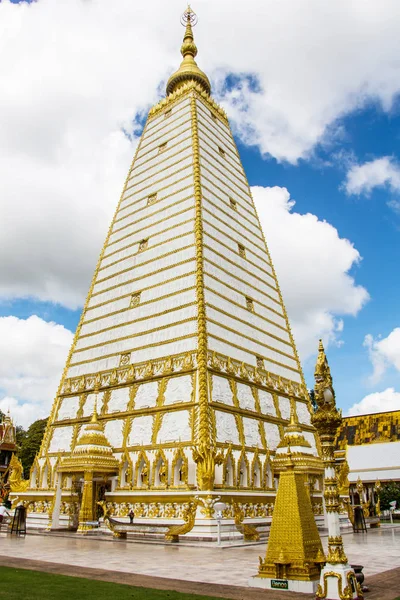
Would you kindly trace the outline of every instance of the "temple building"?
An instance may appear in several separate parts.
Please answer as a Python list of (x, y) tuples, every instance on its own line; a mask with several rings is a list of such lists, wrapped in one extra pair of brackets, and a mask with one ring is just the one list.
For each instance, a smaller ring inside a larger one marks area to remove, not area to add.
[[(94, 275), (50, 416), (40, 451), (33, 466), (28, 490), (18, 495), (27, 502), (31, 524), (88, 528), (97, 515), (97, 502), (101, 501), (114, 516), (124, 518), (132, 510), (136, 520), (158, 520), (177, 524), (192, 506), (197, 507), (192, 535), (214, 528), (212, 505), (218, 497), (227, 505), (223, 517), (233, 519), (236, 510), (244, 519), (270, 520), (277, 490), (272, 460), (292, 414), (312, 456), (318, 456), (318, 437), (311, 423), (309, 398), (278, 281), (226, 114), (212, 98), (210, 81), (195, 61), (197, 51), (192, 30), (196, 15), (188, 8), (183, 17), (185, 31), (181, 51), (183, 62), (168, 80), (165, 97), (150, 110)], [(322, 467), (307, 474), (315, 514), (322, 511)]]
[(349, 493), (352, 503), (357, 504), (373, 500), (376, 488), (389, 481), (400, 481), (400, 411), (386, 412), (353, 416), (344, 418), (336, 440), (336, 458), (339, 463), (347, 462)]
[(10, 464), (13, 453), (15, 453), (17, 448), (16, 439), (16, 428), (10, 416), (2, 415), (0, 423), (0, 476), (1, 486), (6, 483)]

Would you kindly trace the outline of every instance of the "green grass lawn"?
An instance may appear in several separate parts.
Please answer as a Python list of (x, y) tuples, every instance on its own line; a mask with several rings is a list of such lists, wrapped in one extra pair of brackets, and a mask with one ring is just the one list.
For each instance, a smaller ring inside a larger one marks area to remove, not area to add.
[(42, 572), (4, 567), (0, 567), (0, 599), (15, 600), (219, 600), (211, 597), (180, 593), (172, 591), (156, 590), (81, 578), (61, 575), (56, 575)]

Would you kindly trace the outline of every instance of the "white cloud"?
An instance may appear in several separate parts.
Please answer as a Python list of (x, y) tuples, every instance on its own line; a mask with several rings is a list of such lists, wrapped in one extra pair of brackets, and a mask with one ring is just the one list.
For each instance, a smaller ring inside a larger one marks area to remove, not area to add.
[(323, 337), (326, 342), (338, 340), (343, 329), (343, 321), (340, 316), (357, 314), (369, 297), (365, 288), (357, 284), (349, 271), (360, 262), (361, 257), (349, 240), (339, 237), (338, 231), (330, 224), (309, 213), (303, 215), (293, 211), (294, 202), (285, 188), (277, 187), (267, 188), (253, 187), (252, 192), (271, 253), (284, 299), (300, 354), (303, 359), (316, 352), (318, 338)]
[(386, 338), (380, 338), (374, 339), (371, 334), (366, 334), (364, 341), (364, 346), (368, 348), (369, 354), (373, 367), (373, 372), (370, 378), (370, 382), (374, 384), (380, 380), (386, 371), (391, 366), (400, 371), (400, 328), (394, 328)]
[(25, 320), (11, 316), (0, 318), (0, 409), (5, 413), (9, 408), (12, 416), (18, 425), (27, 426), (34, 420), (48, 416), (54, 399), (72, 340), (73, 334), (61, 325), (51, 322), (47, 322), (36, 316), (32, 316)]
[[(122, 127), (134, 135), (133, 119), (156, 101), (158, 86), (178, 64), (182, 29), (179, 23), (182, 0), (143, 2), (98, 0), (94, 2), (46, 0), (18, 5), (3, 0), (0, 4), (0, 255), (8, 258), (0, 263), (0, 298), (32, 296), (74, 307), (82, 303), (136, 144), (122, 133)], [(310, 154), (316, 144), (337, 132), (337, 118), (373, 98), (387, 111), (400, 87), (399, 39), (400, 3), (396, 0), (337, 0), (332, 4), (317, 0), (249, 0), (245, 2), (198, 0), (199, 25), (196, 29), (200, 65), (212, 77), (216, 90), (222, 91), (226, 75), (234, 73), (245, 86), (243, 75), (251, 73), (258, 79), (259, 91), (254, 85), (246, 95), (237, 84), (223, 99), (242, 139), (279, 159), (293, 162)]]
[[(391, 191), (400, 191), (400, 167), (391, 156), (385, 156), (368, 162), (361, 165), (352, 165), (348, 171), (346, 177), (344, 184), (344, 188), (349, 195), (351, 194), (360, 195), (362, 194), (369, 195), (374, 188), (379, 187), (388, 186)], [(393, 203), (393, 208), (396, 208), (397, 201)]]
[(400, 393), (395, 391), (392, 387), (380, 392), (372, 393), (366, 396), (359, 402), (350, 407), (346, 416), (375, 413), (396, 410), (400, 410)]

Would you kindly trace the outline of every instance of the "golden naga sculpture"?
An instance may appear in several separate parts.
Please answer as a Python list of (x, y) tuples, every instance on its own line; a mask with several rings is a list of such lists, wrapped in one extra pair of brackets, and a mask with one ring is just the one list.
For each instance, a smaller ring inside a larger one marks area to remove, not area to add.
[(200, 491), (212, 490), (214, 485), (215, 473), (215, 466), (223, 463), (224, 458), (222, 453), (216, 451), (215, 447), (210, 448), (207, 444), (201, 443), (198, 447), (192, 449), (193, 459), (197, 465), (197, 479), (198, 487)]
[(10, 472), (8, 480), (8, 484), (10, 485), (10, 491), (14, 493), (17, 492), (22, 492), (26, 491), (29, 486), (29, 480), (24, 480), (23, 475), (23, 467), (20, 461), (14, 453), (10, 462)]

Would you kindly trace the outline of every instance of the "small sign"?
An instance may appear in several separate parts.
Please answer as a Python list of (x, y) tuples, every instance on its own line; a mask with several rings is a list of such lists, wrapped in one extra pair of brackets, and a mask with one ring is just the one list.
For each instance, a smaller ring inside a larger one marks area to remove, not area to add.
[(274, 589), (279, 589), (288, 590), (289, 588), (288, 584), (288, 580), (278, 579), (272, 579), (271, 582), (271, 588)]

